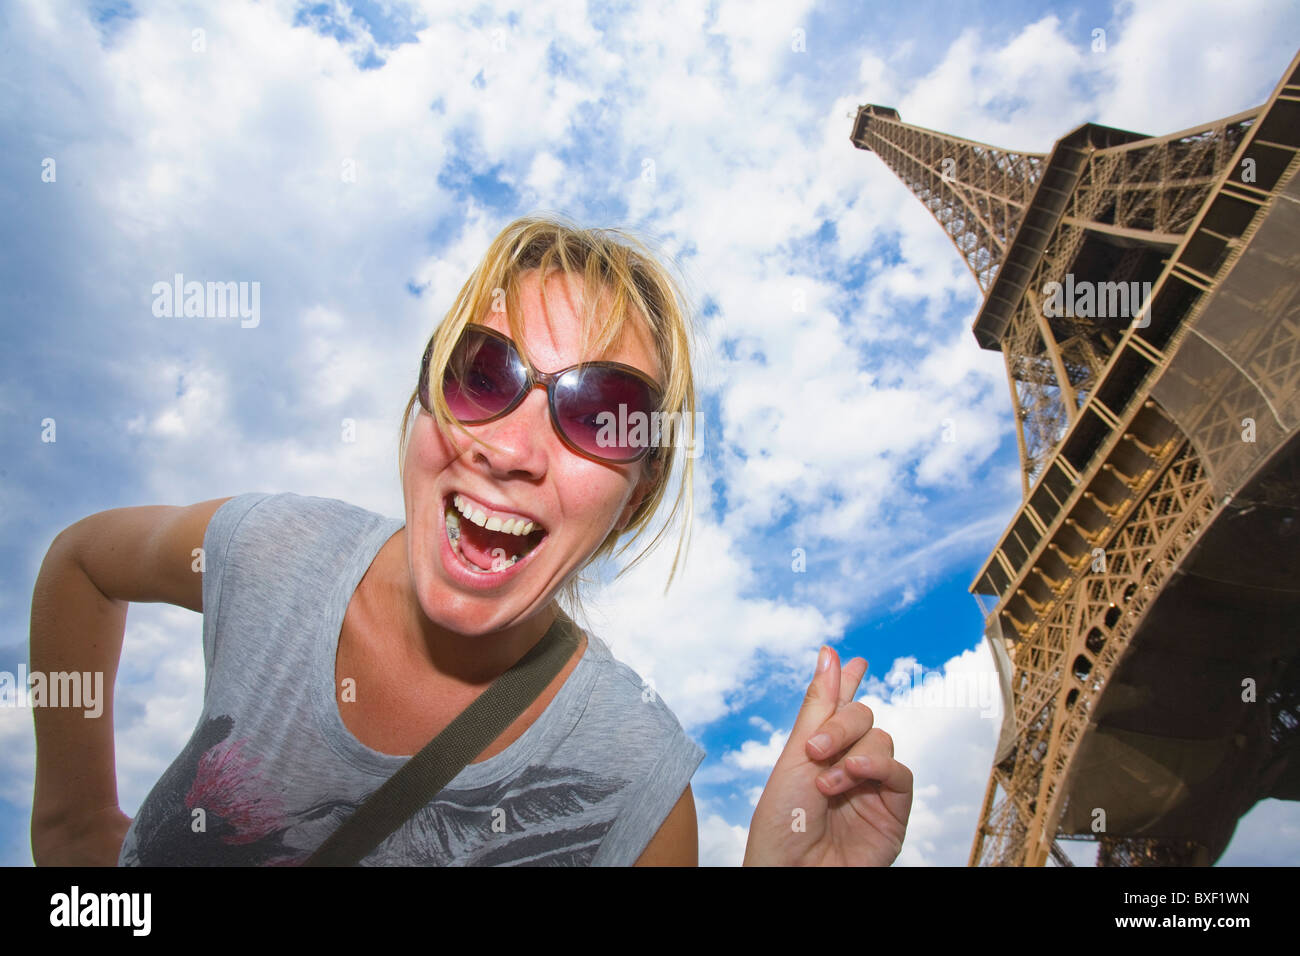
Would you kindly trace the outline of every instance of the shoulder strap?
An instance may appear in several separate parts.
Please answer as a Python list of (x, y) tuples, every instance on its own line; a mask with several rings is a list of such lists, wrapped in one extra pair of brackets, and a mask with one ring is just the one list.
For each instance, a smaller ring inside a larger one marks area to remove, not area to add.
[(448, 784), (473, 758), (483, 751), (513, 723), (554, 679), (578, 645), (577, 629), (571, 620), (561, 610), (543, 638), (511, 668), (500, 676), (473, 702), (378, 789), (317, 849), (304, 866), (348, 866), (361, 860)]

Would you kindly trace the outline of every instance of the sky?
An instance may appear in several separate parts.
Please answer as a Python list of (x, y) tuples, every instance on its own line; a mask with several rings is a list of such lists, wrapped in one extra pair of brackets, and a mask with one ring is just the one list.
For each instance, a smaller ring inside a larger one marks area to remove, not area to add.
[[(587, 596), (590, 629), (654, 688), (708, 755), (693, 779), (704, 865), (738, 865), (755, 802), (788, 735), (823, 643), (871, 662), (862, 695), (916, 779), (915, 801), (899, 866), (966, 864), (1000, 724), (1000, 705), (975, 693), (993, 680), (980, 609), (967, 589), (1021, 499), (1011, 405), (1000, 355), (979, 349), (971, 333), (979, 290), (945, 233), (876, 156), (851, 146), (852, 115), (865, 102), (896, 107), (907, 122), (1007, 148), (1042, 152), (1083, 121), (1161, 136), (1262, 104), (1300, 45), (1300, 7), (1264, 0), (900, 3), (720, 2), (481, 4), (450, 13), (446, 4), (368, 0), (176, 3), (10, 0), (0, 5), (0, 323), (0, 672), (26, 663), (32, 585), (54, 535), (88, 513), (137, 504), (185, 504), (254, 490), (339, 498), (393, 517), (403, 514), (395, 438), (424, 343), (495, 234), (518, 215), (555, 210), (586, 225), (635, 229), (681, 273), (699, 333), (694, 365), (704, 413), (690, 558), (666, 595), (672, 545)], [(114, 700), (120, 805), (131, 815), (190, 737), (202, 705), (201, 617), (179, 607), (133, 605)], [(30, 709), (0, 707), (0, 864), (27, 865), (35, 746)], [(153, 288), (179, 273), (190, 279), (259, 283), (257, 319), (159, 316)], [(1295, 864), (1300, 807), (1265, 800), (1243, 818), (1220, 864)], [(1069, 856), (1090, 865), (1095, 847), (1069, 843)]]

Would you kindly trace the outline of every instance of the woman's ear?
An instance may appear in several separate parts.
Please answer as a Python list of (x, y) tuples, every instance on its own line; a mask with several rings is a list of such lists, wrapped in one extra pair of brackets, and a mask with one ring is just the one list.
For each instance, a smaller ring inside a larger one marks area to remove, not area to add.
[(642, 463), (642, 476), (622, 513), (616, 527), (621, 533), (627, 526), (647, 495), (652, 491), (659, 479), (664, 463), (663, 449), (656, 447)]

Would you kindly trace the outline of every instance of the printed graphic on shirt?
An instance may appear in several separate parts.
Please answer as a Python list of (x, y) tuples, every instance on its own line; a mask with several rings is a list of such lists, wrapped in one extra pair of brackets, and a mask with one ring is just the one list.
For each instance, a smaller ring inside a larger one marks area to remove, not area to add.
[(244, 756), (244, 741), (230, 740), (235, 720), (224, 715), (206, 719), (176, 761), (168, 768), (142, 806), (135, 820), (133, 845), (122, 858), (123, 865), (165, 866), (286, 865), (306, 858), (305, 854), (286, 845), (283, 838), (295, 819), (312, 819), (335, 816), (341, 821), (351, 809), (346, 806), (325, 804), (297, 814), (286, 814), (280, 795), (257, 771), (261, 760)]
[(613, 820), (613, 813), (606, 819), (564, 828), (564, 817), (583, 815), (621, 791), (628, 782), (575, 768), (531, 766), (519, 776), (490, 787), (436, 799), (365, 860), (368, 865), (448, 865), (454, 862), (468, 862), (474, 865), (536, 865), (589, 866)]
[[(370, 795), (366, 792), (354, 800), (325, 798), (302, 809), (287, 809), (284, 791), (261, 768), (262, 760), (246, 753), (246, 741), (232, 737), (235, 720), (226, 715), (206, 719), (177, 760), (166, 771), (140, 809), (122, 864), (152, 866), (299, 865)], [(593, 820), (591, 811), (627, 787), (627, 781), (574, 768), (530, 767), (518, 776), (494, 785), (433, 800), (364, 860), (365, 865), (589, 865), (617, 813)], [(565, 828), (564, 817), (583, 816), (587, 822)]]

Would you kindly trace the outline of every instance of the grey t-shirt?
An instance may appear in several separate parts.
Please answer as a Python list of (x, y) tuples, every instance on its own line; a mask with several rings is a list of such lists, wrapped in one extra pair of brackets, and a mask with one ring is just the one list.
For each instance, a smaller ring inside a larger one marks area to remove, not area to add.
[[(203, 628), (206, 680), (203, 711), (190, 741), (143, 802), (126, 835), (120, 865), (292, 865), (300, 863), (407, 759), (365, 747), (343, 724), (335, 698), (335, 662), (340, 628), (352, 594), (380, 548), (404, 524), (339, 501), (293, 495), (246, 494), (223, 504), (209, 522), (204, 544)], [(679, 798), (704, 755), (657, 695), (598, 638), (589, 634), (585, 654), (539, 718), (503, 752), (463, 769), (440, 794), (365, 858), (363, 865), (629, 865), (635, 862)]]

